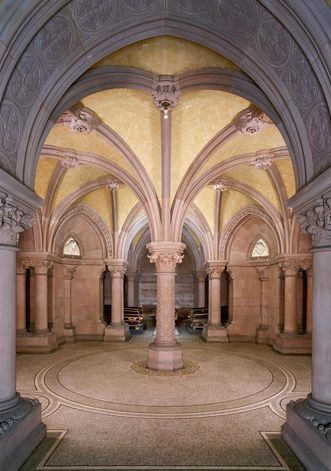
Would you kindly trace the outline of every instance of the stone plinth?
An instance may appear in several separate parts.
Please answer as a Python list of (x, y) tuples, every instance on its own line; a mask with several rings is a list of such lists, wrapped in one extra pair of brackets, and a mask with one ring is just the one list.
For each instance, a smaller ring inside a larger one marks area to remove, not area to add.
[(16, 335), (16, 351), (19, 353), (48, 353), (57, 349), (58, 345), (57, 336), (51, 332), (46, 332), (48, 333), (38, 335), (26, 333), (25, 335)]
[(274, 340), (273, 347), (275, 350), (285, 354), (310, 354), (312, 350), (312, 339), (310, 334), (305, 334), (301, 335), (297, 334), (291, 334), (281, 333), (276, 336)]
[(108, 325), (105, 329), (104, 336), (104, 341), (123, 341), (127, 340), (130, 336), (129, 328), (128, 324), (124, 323), (122, 324), (112, 324)]
[(150, 344), (149, 348), (148, 357), (148, 368), (153, 370), (160, 371), (175, 371), (183, 368), (183, 360), (182, 347), (180, 343), (176, 342), (175, 344), (167, 345), (163, 345), (155, 343)]
[(209, 342), (228, 342), (228, 339), (227, 330), (224, 326), (220, 325), (219, 326), (213, 325), (205, 325), (203, 329), (202, 336)]
[(76, 330), (74, 326), (70, 326), (66, 327), (65, 325), (64, 330), (64, 338), (66, 343), (72, 343), (76, 342), (77, 338), (76, 337)]
[(267, 326), (260, 326), (257, 331), (256, 341), (260, 344), (269, 344), (270, 340), (270, 334), (269, 327)]

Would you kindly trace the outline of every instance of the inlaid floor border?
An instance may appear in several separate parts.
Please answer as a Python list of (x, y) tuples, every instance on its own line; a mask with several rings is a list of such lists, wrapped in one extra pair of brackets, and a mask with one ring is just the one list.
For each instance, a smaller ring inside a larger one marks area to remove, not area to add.
[(47, 431), (48, 435), (58, 433), (59, 435), (46, 454), (39, 463), (34, 471), (96, 471), (100, 470), (107, 471), (149, 470), (154, 471), (160, 470), (164, 471), (181, 470), (181, 471), (192, 470), (248, 471), (290, 471), (290, 469), (282, 456), (272, 442), (271, 437), (280, 438), (280, 432), (259, 432), (275, 457), (279, 461), (279, 466), (271, 466), (221, 465), (217, 466), (213, 465), (202, 465), (204, 466), (194, 465), (159, 466), (151, 465), (146, 466), (142, 465), (119, 466), (119, 465), (61, 465), (48, 465), (47, 463), (61, 443), (68, 432), (68, 429), (51, 429)]

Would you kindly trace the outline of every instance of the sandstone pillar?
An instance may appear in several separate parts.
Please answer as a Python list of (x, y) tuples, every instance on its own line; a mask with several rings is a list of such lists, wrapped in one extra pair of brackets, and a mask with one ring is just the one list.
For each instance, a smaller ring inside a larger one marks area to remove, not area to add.
[(11, 471), (19, 469), (25, 460), (45, 435), (46, 430), (41, 421), (41, 407), (38, 400), (22, 399), (16, 391), (16, 250), (17, 234), (33, 224), (32, 217), (15, 207), (12, 200), (2, 193), (0, 197), (0, 287), (0, 386), (0, 469)]
[(197, 307), (202, 308), (206, 307), (205, 290), (205, 285), (206, 273), (205, 269), (198, 269), (197, 271), (196, 269), (196, 274), (198, 286), (198, 297)]
[(282, 436), (290, 447), (299, 458), (308, 471), (331, 471), (331, 329), (330, 301), (331, 291), (331, 194), (317, 200), (305, 208), (298, 217), (304, 232), (312, 235), (313, 239), (312, 249), (313, 257), (313, 315), (312, 338), (312, 392), (307, 399), (300, 399), (287, 405), (287, 421), (282, 430)]
[(136, 307), (135, 301), (136, 297), (135, 298), (136, 273), (134, 272), (128, 272), (127, 275), (127, 301), (128, 307)]
[(266, 275), (266, 268), (256, 268), (257, 272), (260, 283), (260, 296), (261, 322), (260, 326), (257, 332), (257, 342), (267, 344), (269, 341), (269, 331), (270, 327), (269, 325), (268, 304), (268, 300), (269, 290), (268, 283), (269, 279)]
[(52, 266), (52, 262), (45, 260), (41, 260), (34, 265), (35, 279), (36, 287), (35, 294), (36, 298), (35, 303), (35, 335), (47, 336), (49, 332), (48, 329), (48, 272)]
[(25, 261), (21, 261), (17, 263), (16, 274), (16, 329), (17, 335), (25, 335), (27, 331), (26, 320), (26, 275), (27, 267)]
[(104, 339), (106, 341), (123, 341), (127, 339), (129, 335), (129, 330), (128, 326), (124, 321), (124, 288), (123, 284), (124, 278), (127, 268), (127, 262), (120, 259), (115, 259), (107, 262), (108, 269), (111, 273), (112, 286), (111, 287), (112, 304), (111, 309), (111, 324), (106, 327)]
[(147, 245), (150, 261), (156, 264), (157, 286), (157, 314), (156, 318), (157, 324), (157, 334), (155, 340), (149, 347), (147, 367), (153, 370), (162, 371), (174, 371), (183, 368), (183, 358), (181, 345), (176, 341), (175, 334), (175, 287), (176, 265), (182, 261), (185, 245), (177, 242), (154, 242)]
[(221, 323), (221, 275), (225, 268), (225, 264), (220, 261), (209, 261), (206, 266), (206, 271), (208, 275), (209, 283), (209, 292), (208, 315), (208, 323), (203, 330), (202, 336), (208, 341), (227, 342), (228, 340), (226, 328)]
[(64, 268), (64, 336), (66, 342), (76, 342), (76, 333), (75, 328), (72, 324), (71, 299), (71, 289), (72, 281), (76, 268), (69, 266)]
[(313, 297), (313, 282), (312, 269), (311, 267), (306, 270), (307, 282), (307, 287), (306, 308), (306, 331), (307, 335), (312, 333), (312, 319)]
[(281, 265), (283, 270), (285, 278), (285, 288), (284, 311), (284, 334), (297, 334), (297, 280), (298, 272), (297, 267), (295, 262), (285, 262)]

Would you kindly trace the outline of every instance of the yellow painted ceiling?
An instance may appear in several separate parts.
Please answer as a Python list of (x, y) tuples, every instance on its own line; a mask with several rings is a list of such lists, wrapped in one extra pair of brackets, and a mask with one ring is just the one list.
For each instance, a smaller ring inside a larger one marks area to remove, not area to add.
[(172, 127), (173, 147), (172, 151), (173, 161), (171, 176), (172, 176), (172, 196), (174, 196), (176, 190), (181, 180), (189, 166), (196, 156), (209, 141), (220, 131), (233, 120), (238, 113), (249, 106), (249, 102), (242, 98), (226, 92), (206, 90), (200, 90), (185, 93), (181, 96), (179, 104), (172, 113)]
[(112, 216), (111, 199), (109, 190), (105, 188), (99, 188), (85, 195), (77, 201), (77, 205), (80, 204), (85, 204), (91, 208), (103, 219), (107, 226), (111, 229), (112, 227)]
[(133, 207), (138, 203), (138, 199), (134, 192), (127, 186), (120, 185), (118, 191), (118, 216), (119, 230), (121, 230), (125, 221)]
[(296, 188), (292, 163), (290, 159), (285, 159), (287, 160), (279, 160), (275, 161), (275, 163), (280, 173), (285, 186), (286, 191), (287, 195), (288, 198), (292, 197), (295, 193), (295, 186)]
[(229, 189), (222, 193), (221, 213), (220, 222), (220, 232), (234, 215), (241, 209), (247, 206), (258, 206), (258, 203), (246, 194), (245, 194), (233, 189)]
[(136, 155), (147, 171), (154, 183), (158, 194), (160, 194), (161, 162), (160, 129), (160, 114), (153, 104), (151, 96), (143, 91), (127, 89), (115, 89), (101, 92), (88, 96), (82, 100), (83, 104), (89, 108), (93, 109), (104, 122), (124, 139)]
[(50, 180), (57, 164), (59, 160), (52, 158), (46, 158), (44, 157), (39, 160), (37, 168), (36, 176), (35, 183), (36, 181), (35, 187), (35, 191), (40, 197), (45, 198)]
[(241, 182), (246, 183), (261, 193), (280, 211), (280, 204), (278, 196), (272, 184), (271, 180), (268, 175), (267, 171), (257, 169), (251, 165), (244, 165), (231, 170), (226, 172), (222, 175), (230, 177)]
[(137, 42), (123, 48), (100, 61), (94, 67), (113, 65), (128, 66), (141, 68), (159, 75), (173, 75), (182, 73), (194, 69), (206, 67), (221, 67), (225, 68), (238, 69), (238, 67), (230, 61), (217, 53), (205, 47), (195, 43), (178, 38), (169, 36), (161, 36)]
[(201, 191), (199, 193), (195, 199), (194, 198), (194, 203), (199, 209), (206, 220), (209, 226), (210, 232), (214, 233), (215, 208), (216, 194), (212, 186), (207, 186)]
[(79, 187), (89, 182), (109, 174), (105, 171), (97, 167), (89, 165), (80, 165), (78, 168), (66, 169), (61, 179), (56, 192), (53, 202), (52, 212), (64, 198), (72, 193)]
[(252, 136), (243, 134), (239, 132), (235, 134), (233, 138), (229, 139), (225, 144), (220, 147), (200, 169), (199, 174), (203, 174), (207, 170), (214, 166), (220, 162), (233, 157), (258, 152), (256, 151), (282, 147), (286, 147), (285, 141), (275, 125), (264, 129)]
[(92, 131), (88, 136), (61, 125), (57, 125), (52, 128), (45, 142), (46, 145), (51, 145), (66, 149), (73, 149), (79, 152), (91, 153), (105, 158), (113, 162), (127, 171), (130, 175), (136, 175), (132, 168), (122, 156), (118, 154), (104, 138), (95, 131)]

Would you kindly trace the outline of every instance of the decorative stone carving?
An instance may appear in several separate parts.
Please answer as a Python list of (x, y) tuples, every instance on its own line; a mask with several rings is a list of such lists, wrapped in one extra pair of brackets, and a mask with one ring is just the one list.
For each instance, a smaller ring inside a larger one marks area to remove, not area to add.
[(240, 0), (218, 0), (218, 12), (220, 16), (220, 20), (226, 29), (234, 34), (247, 34), (254, 26), (257, 14), (256, 3), (254, 0), (246, 0), (243, 2)]
[(252, 258), (268, 257), (269, 255), (269, 249), (266, 243), (263, 239), (260, 238), (256, 243), (252, 251)]
[(9, 416), (9, 417), (0, 421), (0, 436), (5, 432), (6, 432), (8, 428), (9, 428), (13, 425), (14, 425), (17, 419), (13, 416)]
[(4, 101), (1, 106), (0, 111), (0, 145), (6, 154), (6, 152), (13, 153), (17, 151), (22, 130), (22, 119), (18, 110), (14, 104), (8, 101)]
[(174, 108), (178, 103), (180, 95), (179, 83), (178, 78), (171, 76), (166, 75), (162, 76), (161, 74), (153, 84), (153, 90), (152, 95), (154, 104), (159, 110), (163, 111), (165, 120), (168, 116), (168, 111)]
[(99, 126), (100, 121), (97, 115), (91, 110), (81, 105), (76, 104), (68, 110), (63, 118), (63, 122), (65, 126), (83, 134), (87, 135)]
[(78, 244), (76, 240), (72, 237), (70, 237), (65, 243), (63, 249), (63, 255), (66, 256), (71, 256), (80, 257), (81, 255), (80, 249)]
[(270, 156), (262, 156), (264, 157), (259, 157), (253, 162), (252, 163), (253, 166), (259, 170), (266, 170), (270, 168), (271, 168), (273, 162), (272, 161)]
[(20, 60), (15, 69), (10, 84), (10, 89), (13, 100), (20, 105), (25, 106), (30, 106), (36, 98), (41, 87), (42, 73), (42, 67), (40, 63), (34, 55), (30, 53), (26, 53), (22, 59)]
[(32, 227), (34, 221), (31, 215), (26, 214), (10, 203), (8, 201), (7, 194), (2, 194), (0, 197), (0, 244), (16, 245), (17, 241), (18, 234), (22, 232), (26, 229)]
[(49, 272), (53, 267), (53, 262), (52, 262), (48, 260), (41, 260), (39, 261), (34, 263), (33, 267), (36, 275), (47, 276)]
[(313, 207), (305, 212), (298, 215), (298, 220), (304, 233), (312, 235), (314, 246), (329, 245), (331, 238), (331, 195), (327, 195), (319, 199), (318, 199)]
[(77, 267), (71, 267), (66, 266), (65, 268), (64, 266), (64, 279), (67, 280), (72, 280)]
[(107, 267), (112, 277), (114, 277), (123, 278), (127, 270), (128, 265), (126, 261), (121, 260), (117, 260), (115, 259), (110, 262), (107, 263)]
[(324, 103), (320, 103), (314, 107), (311, 113), (308, 124), (308, 128), (311, 145), (312, 149), (316, 150), (319, 153), (324, 153), (330, 148), (331, 144), (331, 132), (330, 115), (329, 111), (327, 107)]
[(134, 13), (141, 12), (142, 10), (146, 10), (154, 6), (155, 3), (154, 0), (123, 0), (124, 5), (131, 11)]
[(242, 116), (239, 119), (237, 123), (237, 130), (246, 135), (254, 135), (259, 132), (263, 129), (274, 124), (269, 117), (262, 111), (255, 106), (251, 106), (249, 110)]
[(175, 271), (176, 263), (182, 263), (183, 256), (185, 255), (178, 253), (155, 252), (152, 255), (147, 255), (151, 263), (155, 263), (157, 267), (157, 272), (171, 272)]
[(62, 166), (68, 169), (78, 168), (80, 164), (77, 156), (72, 154), (73, 155), (66, 155), (62, 158), (60, 162), (61, 162)]
[(294, 101), (300, 106), (307, 107), (311, 105), (315, 100), (317, 96), (318, 90), (318, 84), (309, 64), (304, 57), (300, 55), (300, 56), (291, 61), (289, 73), (289, 85), (293, 95)]
[(291, 55), (292, 51), (292, 42), (291, 37), (278, 20), (270, 16), (263, 20), (258, 29), (257, 34), (257, 43), (265, 61), (272, 66), (282, 66), (287, 62)]
[(266, 275), (267, 268), (265, 267), (255, 267), (257, 274), (258, 278), (261, 282), (264, 281), (268, 281), (268, 277)]
[(229, 189), (229, 184), (225, 183), (221, 181), (220, 181), (215, 184), (214, 183), (213, 189), (216, 191), (224, 192), (225, 191), (228, 189)]
[(110, 191), (114, 190), (115, 191), (119, 189), (119, 182), (115, 180), (111, 180), (113, 181), (109, 181), (106, 185), (106, 188)]
[(78, 24), (81, 29), (89, 33), (96, 33), (104, 29), (106, 25), (110, 23), (113, 17), (116, 7), (116, 3), (108, 0), (78, 0), (76, 6), (74, 15), (75, 15)]
[(199, 0), (175, 0), (176, 7), (180, 10), (187, 14), (202, 15), (200, 14), (206, 15), (211, 9), (211, 4), (210, 0), (205, 0), (202, 2)]
[(74, 44), (74, 35), (73, 31), (74, 27), (70, 19), (69, 15), (59, 14), (50, 19), (42, 29), (38, 37), (38, 46), (41, 53), (46, 62), (50, 64), (54, 64), (58, 63), (68, 55)]
[(8, 173), (14, 175), (15, 171), (15, 162), (8, 157), (2, 152), (0, 150), (0, 167)]
[(314, 402), (309, 394), (308, 399), (299, 399), (296, 401), (291, 401), (291, 405), (296, 411), (299, 415), (311, 423), (315, 427), (318, 432), (324, 436), (327, 440), (331, 441), (331, 410), (329, 413), (320, 411), (314, 407)]
[(199, 269), (197, 269), (196, 272), (197, 281), (203, 283), (201, 282), (205, 282), (205, 281), (207, 274), (205, 269), (203, 268)]
[(213, 262), (212, 260), (205, 265), (206, 272), (208, 275), (210, 280), (211, 279), (219, 279), (221, 276), (226, 266), (225, 264), (217, 261)]
[(300, 261), (296, 260), (288, 260), (280, 263), (279, 265), (285, 277), (290, 276), (297, 276), (298, 272), (298, 271), (300, 268)]

